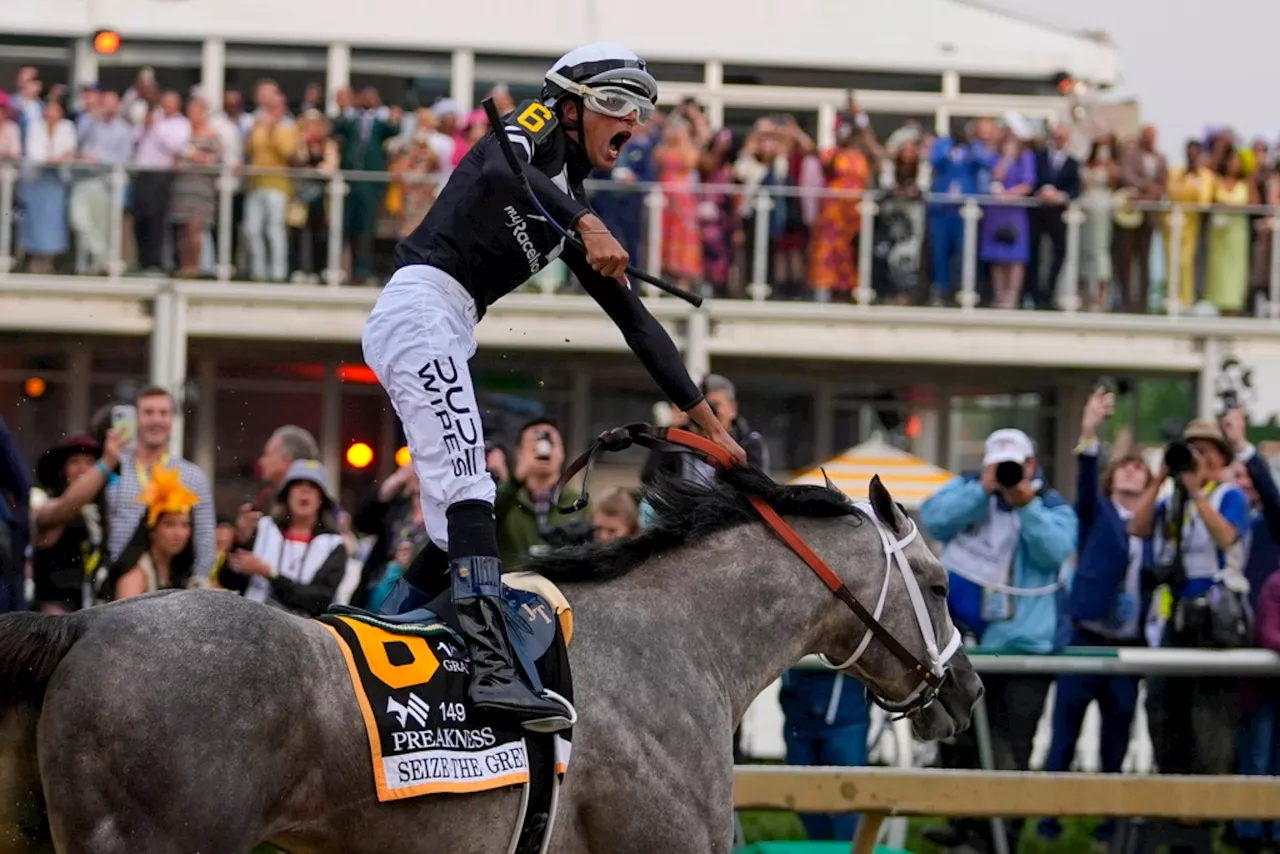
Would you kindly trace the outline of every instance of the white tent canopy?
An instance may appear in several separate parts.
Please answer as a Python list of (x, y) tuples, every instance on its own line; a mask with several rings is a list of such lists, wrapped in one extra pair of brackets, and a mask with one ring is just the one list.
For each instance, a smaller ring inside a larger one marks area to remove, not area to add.
[(856, 500), (866, 500), (868, 493), (868, 486), (872, 477), (878, 475), (896, 501), (909, 510), (918, 509), (921, 503), (955, 475), (889, 444), (878, 431), (869, 440), (847, 450), (821, 465), (796, 477), (791, 483), (819, 485), (824, 483), (823, 470), (846, 495)]

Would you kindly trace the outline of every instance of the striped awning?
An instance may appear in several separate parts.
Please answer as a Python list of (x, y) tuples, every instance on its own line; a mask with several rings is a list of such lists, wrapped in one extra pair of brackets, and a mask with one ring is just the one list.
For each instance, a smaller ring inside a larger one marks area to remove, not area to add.
[(866, 500), (868, 485), (872, 477), (878, 474), (894, 499), (908, 509), (915, 509), (954, 475), (889, 444), (877, 433), (871, 439), (796, 477), (791, 483), (819, 485), (824, 483), (823, 470), (840, 489), (855, 500)]

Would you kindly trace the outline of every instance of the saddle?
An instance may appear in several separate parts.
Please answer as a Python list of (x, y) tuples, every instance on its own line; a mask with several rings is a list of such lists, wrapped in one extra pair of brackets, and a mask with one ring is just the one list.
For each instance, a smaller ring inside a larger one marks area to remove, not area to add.
[[(368, 735), (375, 787), (379, 801), (392, 801), (439, 793), (461, 794), (517, 786), (527, 787), (514, 851), (537, 852), (553, 821), (555, 792), (564, 775), (571, 750), (571, 730), (550, 735), (528, 732), (515, 723), (472, 708), (467, 695), (470, 661), (448, 590), (421, 608), (394, 617), (336, 605), (318, 619), (339, 641)], [(572, 681), (566, 649), (573, 633), (571, 609), (561, 591), (547, 579), (534, 573), (518, 572), (503, 575), (504, 617), (513, 652), (535, 689), (555, 693), (572, 703)]]

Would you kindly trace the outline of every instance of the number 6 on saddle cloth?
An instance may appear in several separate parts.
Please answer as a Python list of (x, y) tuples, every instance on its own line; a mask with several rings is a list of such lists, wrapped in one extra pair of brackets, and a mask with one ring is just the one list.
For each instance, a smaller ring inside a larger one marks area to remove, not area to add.
[[(517, 785), (527, 785), (526, 811), (520, 824), (521, 849), (550, 828), (554, 792), (568, 765), (572, 730), (549, 734), (527, 732), (517, 724), (470, 707), (467, 688), (471, 666), (448, 591), (421, 608), (392, 618), (338, 605), (318, 619), (339, 641), (368, 735), (376, 791), (381, 802), (437, 793), (467, 793)], [(504, 610), (513, 649), (535, 687), (564, 702), (572, 723), (577, 721), (567, 650), (574, 629), (568, 602), (554, 585), (539, 575), (517, 572), (503, 576)]]

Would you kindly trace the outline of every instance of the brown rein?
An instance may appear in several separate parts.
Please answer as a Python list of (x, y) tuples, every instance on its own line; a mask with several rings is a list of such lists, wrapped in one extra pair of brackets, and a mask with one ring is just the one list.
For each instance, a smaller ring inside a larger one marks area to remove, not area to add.
[[(562, 488), (580, 471), (585, 470), (581, 497), (568, 507), (560, 508), (562, 512), (575, 512), (584, 508), (588, 502), (587, 483), (596, 458), (603, 452), (621, 451), (634, 444), (650, 448), (673, 445), (676, 450), (693, 453), (708, 459), (721, 469), (729, 469), (735, 464), (727, 451), (709, 440), (686, 430), (642, 424), (633, 424), (603, 432), (587, 451), (574, 460), (565, 470), (555, 488), (552, 502), (558, 505)], [(768, 528), (804, 562), (834, 595), (848, 607), (876, 638), (882, 642), (902, 663), (913, 669), (922, 681), (935, 691), (941, 686), (942, 678), (897, 640), (857, 599), (848, 587), (827, 564), (774, 509), (761, 495), (747, 492), (746, 497)]]

